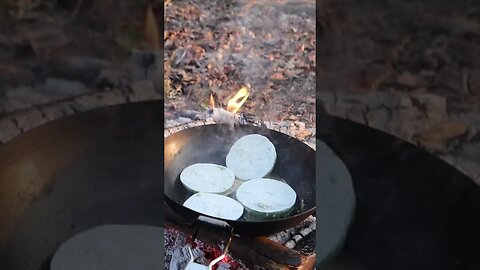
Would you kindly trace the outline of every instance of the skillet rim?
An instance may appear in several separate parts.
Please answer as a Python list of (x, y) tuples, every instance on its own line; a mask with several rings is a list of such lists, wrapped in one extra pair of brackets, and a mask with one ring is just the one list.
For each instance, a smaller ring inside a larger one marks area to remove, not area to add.
[[(201, 213), (185, 207), (167, 195), (167, 189), (164, 183), (164, 198), (166, 203), (171, 207), (181, 207), (185, 211), (193, 213), (197, 216), (205, 216), (230, 223), (235, 223), (245, 225), (252, 224), (261, 224), (283, 222), (288, 222), (292, 220), (297, 219), (303, 216), (307, 217), (315, 212), (316, 212), (316, 200), (314, 197), (314, 206), (304, 211), (294, 215), (273, 219), (249, 221), (241, 220), (231, 220), (215, 217)], [(235, 127), (250, 128), (266, 131), (273, 133), (277, 136), (286, 138), (286, 139), (294, 141), (296, 145), (304, 147), (308, 151), (316, 158), (316, 150), (296, 138), (284, 133), (271, 129), (248, 124), (243, 125), (235, 125)], [(195, 126), (175, 132), (164, 138), (164, 151), (174, 138), (173, 137), (183, 132), (191, 131), (195, 129), (199, 130), (206, 128), (223, 127), (228, 128), (229, 124), (207, 124), (205, 125)], [(314, 176), (311, 181), (316, 182), (316, 176)], [(316, 174), (316, 167), (314, 167), (314, 173)], [(164, 173), (168, 169), (164, 167)], [(181, 214), (181, 216), (191, 216), (187, 215)], [(316, 194), (316, 184), (314, 186)], [(172, 202), (174, 206), (170, 205)]]

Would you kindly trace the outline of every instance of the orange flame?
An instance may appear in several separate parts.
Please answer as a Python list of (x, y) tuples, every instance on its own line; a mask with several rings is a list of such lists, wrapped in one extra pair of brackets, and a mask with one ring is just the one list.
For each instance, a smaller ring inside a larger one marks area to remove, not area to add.
[[(233, 98), (228, 101), (227, 107), (227, 111), (228, 111), (235, 114), (245, 102), (249, 95), (249, 93), (246, 87), (242, 87), (236, 94)], [(237, 101), (240, 99), (241, 99), (239, 102)]]
[(209, 103), (209, 107), (213, 109), (214, 107), (215, 109), (215, 103), (212, 93), (210, 96)]

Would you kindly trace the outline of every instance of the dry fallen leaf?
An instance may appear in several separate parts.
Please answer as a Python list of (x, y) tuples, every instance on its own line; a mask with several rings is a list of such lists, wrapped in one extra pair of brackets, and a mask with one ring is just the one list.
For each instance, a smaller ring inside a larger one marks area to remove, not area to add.
[(409, 72), (406, 72), (401, 74), (397, 77), (397, 82), (403, 85), (410, 86), (408, 87), (413, 87), (418, 86), (419, 82), (418, 77)]
[(302, 141), (305, 140), (313, 134), (311, 131), (307, 130), (301, 130), (300, 132), (296, 133), (296, 137), (300, 140)]
[(32, 48), (37, 55), (44, 55), (49, 54), (62, 47), (68, 44), (70, 41), (69, 37), (66, 34), (61, 26), (57, 24), (48, 24), (46, 25), (40, 24), (29, 27), (29, 28), (25, 30), (24, 34), (27, 40), (30, 44)]
[(464, 123), (460, 121), (454, 120), (448, 120), (438, 123), (428, 130), (412, 138), (416, 141), (428, 151), (432, 152), (443, 153), (448, 152), (448, 145), (449, 141), (465, 134), (468, 130), (468, 126)]
[(271, 79), (274, 80), (283, 80), (284, 78), (283, 74), (281, 73), (280, 73), (276, 72), (278, 73), (274, 73), (271, 75)]
[(456, 138), (466, 133), (469, 127), (463, 122), (455, 120), (447, 120), (442, 122), (438, 123), (428, 130), (420, 134), (418, 137), (420, 141), (435, 142), (445, 142), (448, 140)]

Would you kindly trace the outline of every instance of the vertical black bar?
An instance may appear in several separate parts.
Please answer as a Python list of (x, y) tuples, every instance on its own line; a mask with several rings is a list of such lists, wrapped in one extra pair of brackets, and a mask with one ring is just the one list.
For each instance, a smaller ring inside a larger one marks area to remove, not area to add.
[[(163, 4), (160, 9), (160, 13), (162, 13), (157, 18), (159, 17), (163, 19), (159, 23), (159, 35), (164, 38), (164, 33), (165, 25), (164, 27), (165, 15), (165, 9)], [(164, 41), (161, 41), (160, 44), (161, 45), (159, 54), (160, 53), (161, 54), (159, 58), (163, 60), (161, 62), (160, 64), (158, 60), (156, 65), (161, 65), (160, 70), (161, 77), (164, 77)], [(161, 245), (162, 246), (161, 255), (162, 261), (165, 261), (165, 240), (163, 239), (162, 238), (163, 242)], [(162, 183), (162, 195), (161, 193), (162, 199), (162, 206), (164, 203), (164, 186)], [(161, 92), (164, 97), (163, 93), (165, 93), (164, 84), (162, 84), (161, 87)], [(165, 224), (164, 212), (162, 211), (161, 213), (163, 224)], [(162, 167), (162, 182), (163, 180), (163, 176), (164, 172)], [(161, 126), (164, 126), (163, 122)], [(165, 233), (163, 235), (165, 238)], [(165, 117), (162, 118), (165, 119)], [(161, 1), (164, 2), (166, 1)], [(165, 270), (165, 265), (164, 268)]]

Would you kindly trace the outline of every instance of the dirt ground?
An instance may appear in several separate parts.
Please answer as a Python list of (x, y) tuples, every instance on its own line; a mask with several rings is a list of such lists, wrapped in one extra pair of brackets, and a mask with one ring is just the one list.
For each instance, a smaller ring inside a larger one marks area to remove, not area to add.
[[(191, 1), (175, 0), (165, 8), (165, 64), (167, 119), (169, 114), (184, 110), (203, 111), (210, 95), (214, 95), (218, 106), (224, 106), (227, 100), (243, 85), (250, 86), (250, 96), (243, 108), (244, 112), (253, 113), (265, 120), (297, 120), (312, 123), (315, 119), (315, 26), (314, 1), (211, 1), (201, 0)], [(0, 4), (0, 112), (6, 113), (54, 101), (48, 92), (53, 88), (56, 95), (67, 98), (88, 92), (102, 91), (114, 87), (130, 88), (129, 82), (136, 79), (130, 74), (132, 51), (148, 48), (145, 36), (145, 14), (148, 1), (78, 0), (6, 0)], [(153, 9), (157, 23), (161, 25), (161, 9), (164, 1), (154, 1)], [(99, 73), (106, 71), (108, 84), (99, 83)], [(68, 80), (67, 84), (63, 81), (46, 81), (50, 78)], [(119, 85), (117, 77), (128, 82)], [(77, 91), (63, 90), (72, 87)]]
[(0, 56), (2, 60), (0, 66), (2, 72), (1, 81), (13, 84), (26, 83), (25, 79), (32, 83), (43, 78), (48, 75), (48, 67), (42, 66), (44, 60), (55, 58), (60, 58), (67, 55), (73, 55), (87, 57), (94, 57), (123, 64), (130, 56), (132, 48), (141, 48), (143, 44), (143, 19), (147, 1), (142, 0), (136, 1), (131, 0), (121, 1), (103, 0), (99, 1), (85, 0), (7, 0), (0, 3)]
[(322, 0), (319, 5), (319, 20), (321, 24), (318, 52), (319, 56), (319, 90), (363, 92), (373, 90), (385, 91), (389, 89), (404, 91), (414, 91), (426, 86), (428, 91), (446, 95), (465, 95), (462, 83), (455, 80), (459, 74), (465, 72), (470, 73), (471, 94), (477, 95), (480, 90), (478, 82), (480, 63), (480, 18), (480, 2), (468, 0), (455, 1), (437, 0), (418, 1), (370, 0)]
[[(122, 1), (104, 0), (97, 1), (89, 0), (6, 0), (0, 2), (0, 113), (7, 113), (84, 94), (118, 88), (128, 89), (131, 82), (137, 79), (132, 73), (132, 51), (137, 50), (151, 50), (145, 39), (145, 16), (148, 0), (126, 0)], [(161, 25), (161, 12), (163, 1), (154, 1), (153, 8), (156, 17), (157, 25)]]
[(480, 2), (468, 0), (455, 1), (439, 0), (416, 1), (374, 0), (322, 0), (317, 7), (317, 17), (320, 24), (318, 31), (317, 96), (321, 111), (354, 121), (389, 133), (415, 144), (437, 155), (463, 171), (480, 184), (480, 167), (478, 163), (480, 153)]
[(188, 1), (176, 0), (165, 9), (165, 73), (169, 86), (165, 103), (167, 113), (186, 109), (198, 111), (205, 110), (211, 93), (215, 97), (217, 106), (224, 107), (229, 99), (245, 84), (250, 88), (250, 95), (242, 111), (255, 114), (263, 120), (274, 121), (289, 119), (313, 124), (315, 119), (315, 26), (314, 1), (247, 1)]

